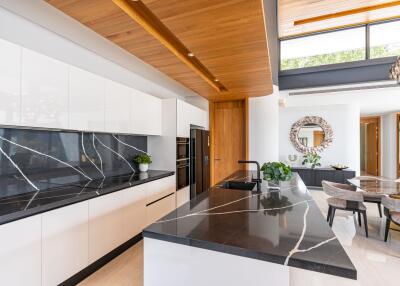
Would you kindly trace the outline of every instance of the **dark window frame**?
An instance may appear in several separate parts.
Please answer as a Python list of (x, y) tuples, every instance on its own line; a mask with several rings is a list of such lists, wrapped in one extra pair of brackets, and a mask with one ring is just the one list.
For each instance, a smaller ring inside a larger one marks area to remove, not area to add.
[[(349, 66), (349, 64), (354, 64), (367, 63), (370, 61), (381, 59), (390, 59), (394, 57), (371, 58), (370, 55), (370, 27), (376, 25), (393, 22), (400, 22), (400, 18), (394, 18), (396, 19), (383, 20), (365, 24), (359, 24), (346, 27), (338, 28), (326, 31), (322, 31), (306, 34), (308, 35), (298, 35), (286, 37), (283, 39), (279, 39), (278, 51), (279, 65), (279, 74), (293, 71), (297, 71), (294, 73), (299, 73), (311, 71), (317, 68), (329, 69), (329, 67), (334, 65), (336, 69), (342, 65), (344, 68)], [(354, 29), (364, 27), (366, 35), (365, 36), (365, 59), (361, 60), (341, 63), (336, 63), (325, 65), (319, 65), (317, 66), (283, 70), (281, 68), (282, 61), (281, 60), (281, 48), (282, 42), (295, 39), (324, 34), (333, 33), (346, 30)]]

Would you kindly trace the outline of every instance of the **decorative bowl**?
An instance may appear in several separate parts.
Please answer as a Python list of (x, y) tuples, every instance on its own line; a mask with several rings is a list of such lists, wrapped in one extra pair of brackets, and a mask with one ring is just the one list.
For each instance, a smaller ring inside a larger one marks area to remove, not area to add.
[(338, 164), (336, 165), (332, 165), (330, 166), (336, 170), (341, 170), (348, 169), (348, 167), (343, 165)]

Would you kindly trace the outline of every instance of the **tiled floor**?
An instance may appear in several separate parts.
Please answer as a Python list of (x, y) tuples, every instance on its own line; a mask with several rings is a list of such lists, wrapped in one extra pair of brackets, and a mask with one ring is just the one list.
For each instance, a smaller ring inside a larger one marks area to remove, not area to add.
[[(349, 285), (362, 286), (376, 286), (380, 285), (391, 286), (400, 286), (400, 232), (394, 231), (390, 231), (389, 240), (386, 244), (383, 240), (384, 224), (385, 220), (379, 217), (376, 204), (366, 204), (368, 209), (369, 238), (365, 237), (364, 229), (357, 224), (351, 212), (337, 211), (332, 229), (335, 233), (358, 270), (358, 281), (353, 281), (349, 280)], [(89, 286), (94, 285), (98, 286), (107, 285), (130, 286), (143, 285), (143, 244), (140, 242), (117, 258), (95, 273), (80, 284), (82, 286)], [(325, 216), (327, 211), (326, 196), (321, 190), (313, 190), (311, 193)], [(320, 286), (319, 282), (313, 285), (311, 281), (307, 286)]]

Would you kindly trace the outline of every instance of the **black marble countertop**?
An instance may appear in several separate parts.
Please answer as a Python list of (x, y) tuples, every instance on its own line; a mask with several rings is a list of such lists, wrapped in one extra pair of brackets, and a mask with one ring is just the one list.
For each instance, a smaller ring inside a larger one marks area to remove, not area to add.
[(0, 205), (0, 224), (6, 223), (51, 210), (97, 197), (117, 191), (152, 181), (173, 175), (173, 171), (150, 170), (145, 173), (134, 173), (107, 177), (103, 179), (88, 180), (81, 176), (61, 176), (49, 179), (45, 177), (37, 180), (35, 185), (40, 189), (36, 190), (31, 186), (22, 178), (2, 180), (0, 186), (1, 190)]
[[(260, 193), (253, 191), (226, 189), (217, 186), (212, 188), (207, 192), (203, 193), (144, 230), (143, 235), (147, 237), (242, 256), (329, 274), (354, 279), (358, 276), (356, 269), (324, 218), (298, 174), (294, 173), (292, 180), (280, 183), (280, 190), (268, 189), (268, 182), (263, 180)], [(250, 181), (255, 172), (247, 171), (239, 171), (224, 180)]]

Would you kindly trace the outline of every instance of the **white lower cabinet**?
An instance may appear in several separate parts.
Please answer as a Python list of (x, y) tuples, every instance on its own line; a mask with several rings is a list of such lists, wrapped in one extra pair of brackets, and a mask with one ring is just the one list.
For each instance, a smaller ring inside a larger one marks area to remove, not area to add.
[(124, 205), (122, 211), (123, 241), (125, 242), (132, 238), (140, 233), (146, 225), (146, 195), (145, 188), (146, 184), (141, 185), (137, 186), (121, 191)]
[(41, 286), (41, 216), (38, 215), (2, 225), (0, 225), (0, 273), (1, 285), (16, 286), (24, 286), (28, 285), (33, 286)]
[(175, 192), (176, 186), (176, 179), (175, 175), (171, 176), (168, 176), (168, 177), (157, 180), (147, 183), (146, 182), (147, 203), (148, 204), (153, 202), (165, 196), (174, 192)]
[(44, 213), (42, 216), (42, 286), (48, 286), (57, 285), (64, 281), (78, 272), (88, 266), (88, 201), (65, 207)]
[(123, 197), (120, 191), (119, 191), (89, 200), (89, 264), (94, 262), (117, 247), (124, 242), (123, 239), (122, 220), (123, 214), (122, 210), (123, 204)]
[(186, 187), (181, 189), (176, 192), (176, 206), (177, 208), (181, 206), (190, 200), (190, 186), (188, 186)]
[(166, 197), (147, 206), (146, 211), (147, 225), (149, 225), (153, 223), (169, 213), (175, 209), (176, 202), (175, 193), (172, 193), (172, 194)]

